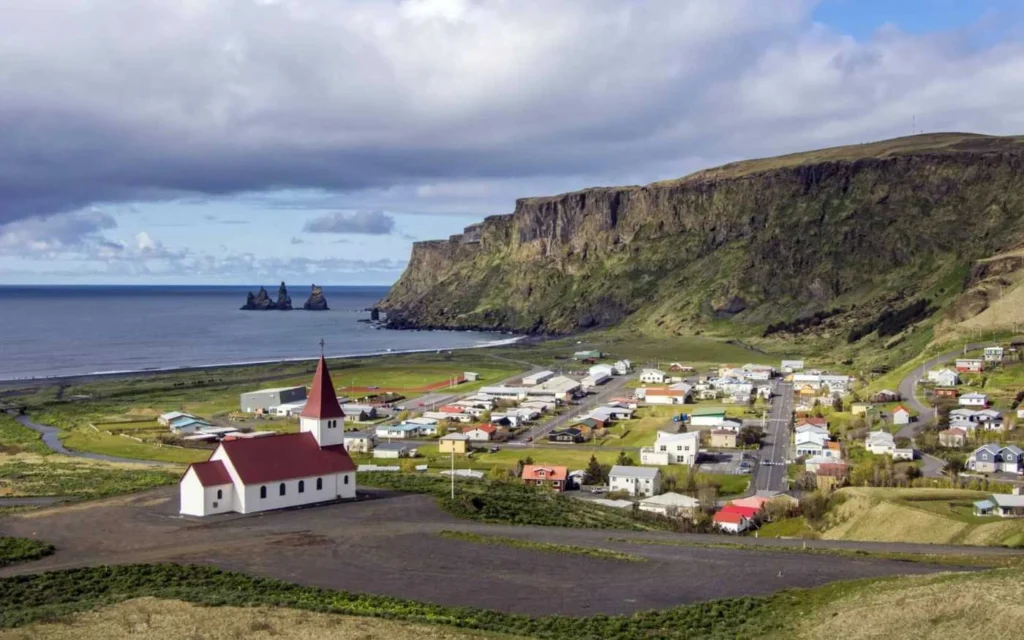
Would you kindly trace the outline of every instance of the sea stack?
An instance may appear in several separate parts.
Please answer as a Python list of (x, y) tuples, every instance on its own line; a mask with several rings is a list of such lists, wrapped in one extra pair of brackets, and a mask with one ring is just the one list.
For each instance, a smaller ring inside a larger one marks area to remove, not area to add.
[(288, 294), (284, 281), (279, 288), (276, 302), (271, 299), (266, 289), (262, 285), (255, 296), (251, 291), (247, 295), (246, 303), (241, 308), (241, 310), (292, 310), (291, 298)]
[(308, 310), (329, 310), (329, 308), (321, 287), (314, 284), (311, 287), (311, 294), (303, 306), (303, 309)]

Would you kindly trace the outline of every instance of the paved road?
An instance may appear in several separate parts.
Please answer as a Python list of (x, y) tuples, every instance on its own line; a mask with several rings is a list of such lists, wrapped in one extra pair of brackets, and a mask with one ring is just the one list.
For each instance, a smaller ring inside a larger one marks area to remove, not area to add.
[(24, 426), (40, 434), (44, 444), (55, 453), (72, 457), (84, 458), (108, 462), (140, 464), (155, 466), (166, 466), (171, 463), (159, 461), (134, 459), (110, 456), (87, 452), (68, 450), (59, 439), (59, 429), (53, 426), (40, 424), (23, 415), (16, 415), (14, 419)]
[[(936, 419), (936, 412), (934, 408), (923, 403), (917, 398), (916, 393), (919, 382), (926, 377), (928, 371), (948, 362), (952, 361), (961, 356), (963, 349), (945, 353), (930, 359), (910, 372), (898, 385), (898, 391), (902, 397), (904, 402), (919, 413), (918, 421), (905, 426), (897, 433), (897, 437), (913, 438), (916, 433), (922, 426)], [(974, 343), (966, 345), (968, 351), (977, 350), (989, 345), (989, 343)]]
[(523, 433), (511, 442), (522, 441), (529, 437), (533, 438), (534, 442), (544, 439), (552, 430), (563, 427), (578, 416), (586, 413), (608, 402), (611, 398), (623, 395), (628, 391), (625, 386), (627, 382), (633, 378), (635, 374), (627, 376), (616, 376), (604, 384), (598, 387), (596, 393), (586, 396), (577, 404), (568, 406), (569, 411), (565, 413), (534, 427)]
[[(777, 382), (774, 386), (775, 395), (772, 399), (767, 428), (767, 436), (761, 450), (760, 459), (755, 476), (753, 486), (756, 491), (784, 491), (788, 489), (788, 485), (785, 460), (788, 458), (793, 406), (793, 390), (792, 383)], [(769, 461), (773, 464), (764, 464)]]
[(921, 455), (922, 463), (921, 467), (922, 475), (927, 478), (945, 478), (944, 472), (946, 464), (944, 460), (931, 455), (922, 453)]

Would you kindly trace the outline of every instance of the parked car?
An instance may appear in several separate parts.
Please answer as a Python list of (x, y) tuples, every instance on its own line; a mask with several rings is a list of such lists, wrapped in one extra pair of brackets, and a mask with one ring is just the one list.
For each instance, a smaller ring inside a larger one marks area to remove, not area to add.
[(490, 453), (495, 453), (499, 451), (500, 451), (500, 447), (496, 446), (493, 446), (489, 448)]

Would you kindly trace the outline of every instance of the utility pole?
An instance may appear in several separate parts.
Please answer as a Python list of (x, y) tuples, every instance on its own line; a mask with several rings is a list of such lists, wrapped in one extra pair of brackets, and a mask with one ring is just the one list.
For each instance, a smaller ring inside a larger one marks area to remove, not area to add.
[(454, 500), (455, 496), (455, 481), (454, 448), (453, 444), (451, 451), (451, 499)]

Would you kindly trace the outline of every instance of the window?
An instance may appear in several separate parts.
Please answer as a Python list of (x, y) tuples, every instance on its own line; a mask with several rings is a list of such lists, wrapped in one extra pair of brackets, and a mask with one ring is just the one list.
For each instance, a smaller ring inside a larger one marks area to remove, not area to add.
[(347, 485), (349, 484), (349, 477), (350, 476), (346, 475), (344, 477), (344, 484)]
[(218, 509), (218, 503), (219, 502), (216, 501), (212, 502), (212, 508), (216, 509), (217, 507)]
[(298, 483), (298, 492), (300, 493), (304, 493), (304, 482), (305, 481), (301, 480)]
[(260, 498), (264, 500), (267, 496), (267, 487), (265, 486), (261, 486), (260, 491)]
[(316, 490), (318, 491), (322, 490), (323, 487), (322, 478), (318, 478), (316, 482)]
[(286, 487), (285, 483), (281, 482), (279, 486), (279, 495), (282, 496), (286, 495)]
[(223, 498), (223, 494), (222, 490), (218, 489), (217, 492), (217, 499), (219, 500)]

